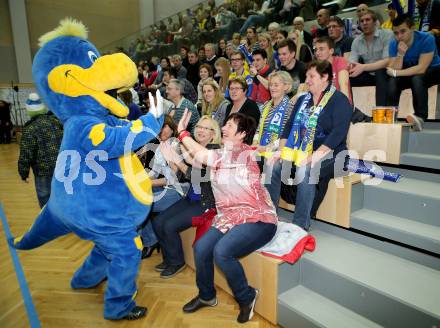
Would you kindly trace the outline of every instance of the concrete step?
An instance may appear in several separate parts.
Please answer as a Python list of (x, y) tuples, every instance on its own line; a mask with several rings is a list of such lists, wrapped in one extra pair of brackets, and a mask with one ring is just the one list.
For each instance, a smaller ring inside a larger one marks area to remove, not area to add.
[(408, 153), (419, 153), (431, 155), (440, 155), (440, 129), (423, 129), (422, 131), (409, 133), (408, 148)]
[(440, 271), (431, 268), (328, 233), (317, 229), (311, 231), (317, 241), (317, 247), (314, 252), (304, 254), (300, 261), (301, 278), (300, 284), (352, 311), (366, 318), (386, 327), (440, 327)]
[(362, 207), (356, 209), (364, 208), (391, 215), (411, 220), (415, 220), (418, 222), (439, 227), (440, 225), (440, 183), (404, 177), (397, 183), (383, 181), (377, 185), (363, 185), (358, 188), (364, 188)]
[(439, 169), (440, 169), (440, 155), (420, 153), (405, 152), (400, 155), (400, 164), (404, 164), (409, 165), (426, 168)]
[(356, 211), (351, 214), (351, 227), (379, 236), (383, 237), (409, 245), (429, 251), (440, 255), (440, 227), (417, 222), (416, 219), (411, 220), (367, 209), (366, 208)]
[(279, 318), (278, 323), (284, 327), (305, 327), (348, 328), (377, 328), (383, 327), (365, 318), (329, 299), (324, 297), (301, 285), (299, 285), (279, 295), (278, 300), (278, 308)]

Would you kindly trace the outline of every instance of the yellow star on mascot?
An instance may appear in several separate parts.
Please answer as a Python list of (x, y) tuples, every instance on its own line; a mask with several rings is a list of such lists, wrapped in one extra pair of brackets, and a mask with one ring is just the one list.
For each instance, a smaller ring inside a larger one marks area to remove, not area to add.
[(68, 18), (60, 21), (60, 26), (40, 38), (40, 48), (34, 59), (32, 71), (36, 88), (47, 107), (63, 122), (64, 134), (54, 174), (50, 199), (37, 218), (29, 231), (22, 236), (8, 241), (13, 247), (24, 250), (35, 248), (63, 235), (73, 232), (81, 238), (94, 242), (94, 247), (82, 266), (75, 273), (71, 282), (72, 289), (91, 288), (108, 279), (108, 284), (105, 292), (104, 315), (105, 319), (138, 319), (146, 314), (147, 308), (135, 305), (136, 279), (141, 258), (142, 242), (136, 230), (148, 214), (152, 200), (151, 183), (143, 167), (133, 151), (143, 146), (158, 135), (163, 123), (163, 99), (157, 94), (157, 105), (150, 94), (150, 112), (134, 121), (123, 120), (128, 114), (128, 108), (116, 99), (108, 95), (105, 91), (131, 87), (137, 81), (137, 69), (132, 60), (123, 53), (101, 56), (93, 44), (87, 41), (87, 30), (81, 22)]

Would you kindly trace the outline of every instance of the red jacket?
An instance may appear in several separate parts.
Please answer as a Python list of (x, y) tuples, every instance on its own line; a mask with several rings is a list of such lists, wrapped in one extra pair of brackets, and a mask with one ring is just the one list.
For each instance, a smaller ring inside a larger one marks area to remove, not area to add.
[[(259, 104), (262, 104), (266, 102), (271, 99), (270, 93), (269, 90), (264, 87), (260, 82), (257, 77), (253, 77), (253, 82), (254, 86), (252, 90), (252, 92), (249, 98)], [(267, 80), (269, 75), (272, 71), (272, 70), (268, 64), (264, 68), (257, 73), (262, 77)]]

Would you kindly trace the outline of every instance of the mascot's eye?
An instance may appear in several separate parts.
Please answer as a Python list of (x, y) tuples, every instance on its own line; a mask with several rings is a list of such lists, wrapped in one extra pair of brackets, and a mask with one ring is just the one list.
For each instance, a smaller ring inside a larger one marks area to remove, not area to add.
[(97, 59), (98, 58), (96, 54), (92, 51), (88, 51), (88, 56), (92, 63), (94, 63)]

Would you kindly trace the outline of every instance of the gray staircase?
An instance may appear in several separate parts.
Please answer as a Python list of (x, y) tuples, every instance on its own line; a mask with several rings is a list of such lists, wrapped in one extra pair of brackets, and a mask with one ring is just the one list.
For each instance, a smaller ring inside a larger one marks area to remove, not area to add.
[(401, 164), (437, 169), (440, 169), (440, 123), (425, 123), (425, 128), (420, 132), (410, 132), (408, 135), (408, 139), (407, 150), (401, 154), (400, 161)]
[(404, 176), (398, 184), (384, 181), (376, 186), (360, 185), (354, 186), (354, 189), (362, 189), (362, 191), (354, 190), (354, 199), (352, 204), (351, 227), (360, 230), (428, 251), (433, 253), (440, 254), (440, 186), (439, 182), (406, 177), (403, 171)]
[(280, 287), (279, 294), (278, 323), (284, 327), (381, 327), (440, 327), (440, 271), (377, 249), (318, 229), (314, 226), (312, 233), (316, 239), (317, 247), (314, 252), (304, 254), (296, 265), (283, 264), (279, 274)]

